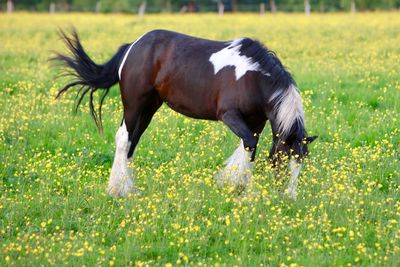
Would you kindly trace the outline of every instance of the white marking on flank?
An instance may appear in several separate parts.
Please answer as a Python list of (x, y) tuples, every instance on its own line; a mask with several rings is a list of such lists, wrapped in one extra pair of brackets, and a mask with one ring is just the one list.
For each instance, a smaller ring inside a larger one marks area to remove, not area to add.
[(291, 171), (291, 179), (290, 179), (286, 193), (288, 196), (295, 200), (297, 199), (297, 194), (298, 178), (300, 171), (302, 165), (295, 160), (296, 159), (291, 159), (289, 163), (289, 167)]
[(235, 74), (236, 80), (238, 80), (249, 71), (260, 71), (265, 75), (270, 76), (270, 73), (265, 73), (260, 70), (258, 62), (253, 62), (252, 59), (244, 55), (240, 55), (241, 42), (243, 39), (242, 37), (231, 42), (230, 45), (211, 55), (209, 61), (213, 64), (214, 68), (214, 74), (216, 75), (219, 71), (225, 67), (230, 66), (235, 67)]
[(144, 34), (137, 39), (136, 40), (136, 41), (131, 44), (125, 54), (123, 60), (122, 60), (118, 71), (119, 77), (119, 79), (121, 79), (121, 75), (123, 67), (127, 58), (132, 47), (143, 37), (146, 33)]
[(226, 165), (224, 169), (219, 174), (215, 176), (215, 179), (219, 180), (222, 182), (226, 181), (227, 182), (234, 186), (242, 185), (246, 185), (249, 181), (251, 176), (254, 165), (250, 160), (251, 156), (251, 152), (244, 149), (243, 140), (241, 140), (240, 144), (234, 152), (225, 163)]
[(290, 130), (292, 126), (296, 121), (303, 125), (304, 125), (304, 113), (302, 104), (302, 100), (297, 88), (292, 84), (285, 90), (281, 89), (275, 92), (271, 97), (269, 101), (276, 101), (274, 110), (276, 117), (278, 126), (279, 134), (283, 135), (287, 134)]
[(108, 192), (111, 196), (118, 197), (123, 197), (128, 195), (133, 190), (132, 170), (129, 166), (129, 163), (133, 161), (133, 157), (127, 158), (131, 143), (129, 140), (129, 136), (124, 120), (123, 123), (117, 132), (116, 137), (116, 150), (109, 182)]

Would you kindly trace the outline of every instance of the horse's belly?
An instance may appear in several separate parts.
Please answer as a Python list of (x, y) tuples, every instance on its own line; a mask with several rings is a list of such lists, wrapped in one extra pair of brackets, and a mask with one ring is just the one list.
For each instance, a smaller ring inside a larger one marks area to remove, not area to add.
[(216, 120), (216, 109), (214, 101), (208, 97), (204, 95), (194, 95), (193, 93), (185, 94), (184, 92), (174, 91), (174, 93), (170, 93), (161, 97), (166, 104), (172, 109), (177, 112), (190, 117), (200, 119)]
[(206, 75), (213, 71), (198, 70), (189, 64), (184, 64), (185, 68), (171, 63), (167, 69), (161, 69), (158, 74), (155, 83), (155, 87), (163, 101), (174, 110), (187, 116), (202, 119), (216, 120), (216, 103), (217, 105), (216, 96), (219, 91), (214, 88), (212, 80)]

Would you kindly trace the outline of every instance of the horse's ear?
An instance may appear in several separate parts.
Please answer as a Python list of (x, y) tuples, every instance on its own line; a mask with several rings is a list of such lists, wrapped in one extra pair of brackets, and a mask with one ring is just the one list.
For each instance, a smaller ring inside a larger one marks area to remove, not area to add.
[(317, 136), (308, 136), (307, 138), (306, 136), (305, 142), (306, 140), (306, 144), (310, 144), (311, 143), (319, 137)]

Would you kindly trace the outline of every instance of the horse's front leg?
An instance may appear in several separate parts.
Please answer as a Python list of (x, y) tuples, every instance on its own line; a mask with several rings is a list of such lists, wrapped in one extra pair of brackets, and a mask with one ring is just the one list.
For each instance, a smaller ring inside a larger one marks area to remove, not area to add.
[(289, 170), (291, 176), (287, 188), (284, 192), (284, 196), (285, 195), (295, 200), (297, 199), (298, 175), (299, 177), (301, 166), (301, 160), (297, 157), (292, 156), (287, 162), (286, 159), (288, 155), (286, 151), (290, 148), (287, 148), (287, 144), (278, 138), (278, 136), (275, 125), (271, 123), (273, 135), (273, 145), (270, 151), (269, 157), (273, 168), (276, 172), (276, 174), (280, 173), (284, 171), (286, 173), (286, 164), (288, 163)]
[(226, 166), (215, 178), (222, 182), (226, 182), (236, 187), (245, 187), (248, 183), (252, 175), (252, 171), (254, 166), (253, 162), (255, 157), (257, 142), (258, 144), (258, 135), (252, 132), (246, 124), (239, 112), (235, 110), (224, 112), (220, 118), (235, 134), (241, 138), (240, 144), (231, 156), (226, 162)]
[(287, 195), (294, 200), (297, 200), (297, 192), (298, 182), (298, 178), (300, 171), (301, 167), (301, 163), (299, 162), (295, 159), (291, 159), (289, 163), (290, 173), (291, 171), (291, 177), (289, 181), (287, 190), (285, 192), (286, 196)]

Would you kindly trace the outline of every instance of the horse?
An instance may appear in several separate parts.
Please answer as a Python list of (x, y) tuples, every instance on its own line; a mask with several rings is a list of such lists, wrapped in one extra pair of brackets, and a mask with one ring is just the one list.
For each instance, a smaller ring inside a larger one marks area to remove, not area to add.
[[(123, 44), (109, 61), (101, 65), (95, 63), (85, 51), (75, 29), (69, 35), (61, 30), (60, 35), (70, 52), (68, 55), (57, 53), (53, 59), (61, 63), (75, 79), (63, 87), (57, 94), (57, 98), (70, 89), (79, 86), (77, 108), (86, 94), (90, 95), (89, 104), (91, 114), (99, 130), (102, 131), (101, 109), (104, 99), (113, 85), (119, 83), (123, 109), (123, 118), (115, 137), (116, 149), (108, 186), (108, 193), (113, 197), (124, 197), (135, 190), (133, 173), (129, 165), (134, 159), (134, 151), (142, 135), (150, 123), (153, 116), (164, 102), (173, 110), (186, 116), (197, 119), (221, 121), (235, 134), (240, 138), (240, 144), (227, 161), (225, 167), (215, 178), (231, 184), (236, 187), (245, 186), (249, 183), (254, 163), (258, 141), (267, 121), (271, 123), (273, 144), (269, 156), (272, 166), (278, 166), (286, 162), (291, 172), (288, 188), (284, 193), (296, 200), (298, 179), (302, 161), (309, 154), (308, 146), (317, 136), (308, 136), (305, 127), (305, 118), (300, 93), (292, 76), (282, 64), (274, 52), (262, 45), (259, 41), (248, 38), (240, 38), (230, 41), (218, 41), (203, 39), (167, 30), (154, 30), (144, 34), (131, 44)], [(93, 94), (99, 89), (103, 90), (97, 112), (93, 103)]]

